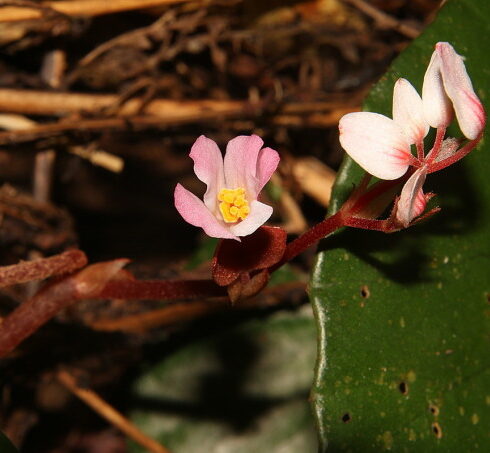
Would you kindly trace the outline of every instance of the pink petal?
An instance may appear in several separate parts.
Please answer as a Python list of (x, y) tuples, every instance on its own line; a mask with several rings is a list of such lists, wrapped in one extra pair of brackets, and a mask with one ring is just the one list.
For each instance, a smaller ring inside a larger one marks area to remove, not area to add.
[(414, 144), (422, 141), (427, 134), (429, 129), (429, 125), (425, 119), (423, 111), (423, 106), (421, 98), (413, 86), (405, 79), (401, 78), (395, 83), (393, 97), (393, 120), (402, 128), (410, 143)]
[(408, 226), (412, 220), (422, 214), (426, 206), (426, 201), (422, 189), (422, 187), (425, 181), (427, 173), (427, 167), (422, 167), (413, 173), (413, 175), (408, 179), (403, 188), (397, 205), (396, 218), (404, 227), (408, 227)]
[(368, 112), (355, 112), (343, 116), (339, 122), (340, 142), (342, 146), (350, 156), (354, 160), (369, 173), (381, 179), (392, 180), (401, 176), (407, 171), (411, 157), (409, 142), (400, 126), (384, 115)]
[(256, 199), (250, 203), (250, 213), (244, 220), (237, 224), (230, 227), (231, 232), (237, 236), (246, 236), (251, 234), (254, 232), (269, 219), (273, 212), (273, 208), (258, 201)]
[(229, 141), (226, 150), (224, 161), (224, 170), (226, 187), (232, 189), (240, 187), (245, 188), (248, 200), (256, 199), (258, 192), (257, 169), (257, 159), (263, 143), (262, 139), (255, 134), (250, 136), (239, 136)]
[(436, 51), (440, 57), (441, 65), (441, 70), (444, 86), (447, 94), (452, 101), (453, 105), (460, 128), (464, 135), (469, 139), (475, 139), (482, 131), (485, 125), (485, 113), (482, 105), (475, 93), (470, 79), (467, 73), (462, 57), (456, 53), (454, 49), (449, 43), (441, 42), (436, 44)]
[(422, 96), (424, 115), (430, 126), (435, 128), (446, 127), (451, 123), (453, 115), (453, 110), (450, 100), (447, 95), (443, 84), (441, 72), (441, 66), (440, 58), (436, 50), (434, 51), (431, 58), (430, 62), (425, 74), (422, 90)]
[(205, 205), (200, 199), (179, 184), (177, 184), (174, 193), (175, 207), (184, 219), (187, 222), (197, 227), (201, 227), (208, 236), (218, 238), (240, 240), (229, 229), (223, 225)]
[(259, 152), (257, 164), (257, 174), (258, 184), (257, 195), (269, 180), (276, 169), (279, 163), (280, 159), (279, 154), (274, 150), (270, 148), (264, 148)]
[(223, 157), (216, 143), (202, 134), (194, 143), (191, 150), (190, 155), (194, 162), (194, 172), (199, 179), (207, 185), (207, 189), (203, 198), (206, 206), (213, 212), (216, 210), (218, 192), (224, 187)]

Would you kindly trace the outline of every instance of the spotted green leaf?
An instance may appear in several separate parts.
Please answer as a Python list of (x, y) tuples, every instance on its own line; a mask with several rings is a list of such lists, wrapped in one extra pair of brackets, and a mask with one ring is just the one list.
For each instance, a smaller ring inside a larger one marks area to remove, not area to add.
[[(439, 194), (436, 201), (443, 211), (426, 223), (392, 235), (349, 229), (329, 239), (318, 257), (311, 281), (311, 296), (319, 331), (319, 354), (312, 398), (319, 431), (321, 449), (336, 452), (350, 451), (367, 453), (388, 450), (399, 452), (433, 452), (490, 451), (490, 202), (490, 152), (487, 136), (477, 149), (461, 162), (440, 173), (429, 177), (425, 188)], [(363, 109), (391, 115), (392, 86), (398, 77), (408, 78), (420, 92), (424, 72), (435, 44), (438, 40), (451, 42), (459, 53), (466, 57), (466, 66), (479, 96), (485, 104), (490, 88), (490, 70), (487, 43), (490, 39), (490, 8), (487, 0), (453, 0), (447, 2), (432, 25), (403, 52), (380, 82), (374, 86)], [(339, 205), (362, 174), (355, 163), (346, 160), (334, 191), (334, 209)]]

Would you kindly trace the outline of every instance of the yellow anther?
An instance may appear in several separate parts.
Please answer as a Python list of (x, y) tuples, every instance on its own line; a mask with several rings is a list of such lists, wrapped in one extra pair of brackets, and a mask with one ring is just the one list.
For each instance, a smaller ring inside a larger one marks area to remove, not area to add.
[(235, 199), (233, 203), (235, 206), (240, 207), (244, 206), (247, 202), (244, 197), (243, 195), (238, 195)]
[(218, 195), (218, 200), (221, 201), (219, 208), (225, 222), (230, 223), (234, 223), (240, 220), (244, 220), (248, 215), (250, 211), (248, 204), (248, 202), (245, 197), (245, 189), (241, 188), (235, 189), (222, 189)]

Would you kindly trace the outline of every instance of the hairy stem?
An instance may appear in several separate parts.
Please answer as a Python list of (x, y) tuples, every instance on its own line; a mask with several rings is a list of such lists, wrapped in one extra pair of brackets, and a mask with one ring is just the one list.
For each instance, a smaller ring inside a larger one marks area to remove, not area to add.
[(271, 271), (274, 271), (322, 239), (338, 229), (344, 226), (343, 219), (343, 213), (341, 209), (335, 214), (322, 221), (300, 236), (288, 244), (287, 244), (285, 252), (280, 261), (270, 268)]
[(441, 161), (429, 164), (428, 171), (429, 174), (443, 169), (455, 163), (463, 158), (473, 150), (477, 146), (483, 135), (482, 132), (477, 138), (469, 142), (451, 156)]
[(0, 287), (4, 287), (16, 284), (23, 283), (35, 280), (41, 280), (52, 276), (70, 273), (86, 265), (87, 261), (86, 255), (81, 250), (70, 250), (60, 254), (46, 258), (30, 261), (21, 262), (17, 264), (8, 266), (0, 267)]
[(220, 287), (212, 280), (155, 281), (121, 280), (111, 280), (94, 298), (100, 299), (109, 299), (109, 298), (141, 300), (147, 299), (156, 300), (164, 300), (187, 299), (207, 297), (218, 297), (227, 295), (226, 288)]

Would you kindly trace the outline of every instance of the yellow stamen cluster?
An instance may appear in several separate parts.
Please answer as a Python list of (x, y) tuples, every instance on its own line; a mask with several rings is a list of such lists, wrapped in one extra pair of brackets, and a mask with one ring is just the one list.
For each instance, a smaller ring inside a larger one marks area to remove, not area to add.
[(218, 200), (220, 201), (219, 208), (223, 218), (226, 223), (234, 223), (240, 220), (244, 220), (248, 215), (250, 211), (248, 204), (248, 202), (245, 197), (245, 189), (241, 188), (235, 189), (222, 189), (218, 195)]

